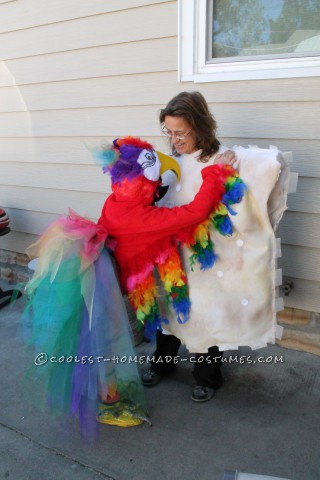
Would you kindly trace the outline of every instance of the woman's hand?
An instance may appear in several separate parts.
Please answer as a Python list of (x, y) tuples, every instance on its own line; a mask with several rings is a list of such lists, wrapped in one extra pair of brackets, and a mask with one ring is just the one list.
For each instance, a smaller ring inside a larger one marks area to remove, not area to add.
[(228, 150), (223, 153), (217, 155), (214, 161), (214, 164), (218, 164), (229, 165), (233, 166), (233, 165), (236, 161), (236, 157), (234, 151), (232, 150)]

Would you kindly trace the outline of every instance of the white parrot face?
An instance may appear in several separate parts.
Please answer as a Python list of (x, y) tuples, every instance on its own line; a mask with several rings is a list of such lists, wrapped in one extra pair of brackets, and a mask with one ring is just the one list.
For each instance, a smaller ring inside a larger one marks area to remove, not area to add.
[(142, 166), (144, 175), (148, 180), (155, 181), (159, 180), (160, 174), (160, 169), (161, 165), (157, 153), (153, 150), (149, 150), (145, 149), (141, 151), (141, 152), (136, 162)]

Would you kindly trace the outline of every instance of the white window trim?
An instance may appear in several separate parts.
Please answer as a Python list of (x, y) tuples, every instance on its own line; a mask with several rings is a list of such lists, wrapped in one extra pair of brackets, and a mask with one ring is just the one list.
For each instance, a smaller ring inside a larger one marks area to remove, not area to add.
[(188, 81), (192, 81), (196, 83), (207, 82), (266, 79), (320, 76), (320, 56), (281, 59), (263, 60), (256, 60), (233, 62), (206, 63), (206, 22), (206, 14), (207, 4), (206, 0), (178, 0), (178, 35), (179, 39), (178, 46), (178, 80), (181, 82)]

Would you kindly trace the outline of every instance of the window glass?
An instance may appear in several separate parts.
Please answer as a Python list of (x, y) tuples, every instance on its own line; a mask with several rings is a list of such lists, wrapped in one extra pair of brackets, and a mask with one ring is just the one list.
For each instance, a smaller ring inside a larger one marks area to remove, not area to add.
[(254, 58), (282, 58), (320, 55), (320, 0), (210, 0), (208, 4), (209, 10), (209, 42), (207, 56), (207, 61), (216, 62), (226, 58), (230, 61), (237, 61)]

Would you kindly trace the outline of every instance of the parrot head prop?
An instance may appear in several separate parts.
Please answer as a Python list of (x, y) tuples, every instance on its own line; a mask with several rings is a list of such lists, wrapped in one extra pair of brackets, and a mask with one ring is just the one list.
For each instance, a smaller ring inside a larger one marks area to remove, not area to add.
[(128, 199), (141, 199), (146, 203), (151, 203), (160, 199), (167, 191), (167, 187), (162, 187), (160, 178), (163, 173), (168, 170), (172, 170), (180, 181), (180, 169), (179, 165), (175, 159), (159, 151), (155, 150), (151, 144), (138, 138), (127, 136), (129, 137), (119, 138), (115, 139), (111, 145), (103, 145), (98, 149), (93, 152), (95, 159), (102, 168), (104, 173), (108, 173), (111, 177), (112, 189), (113, 193), (119, 198)]

